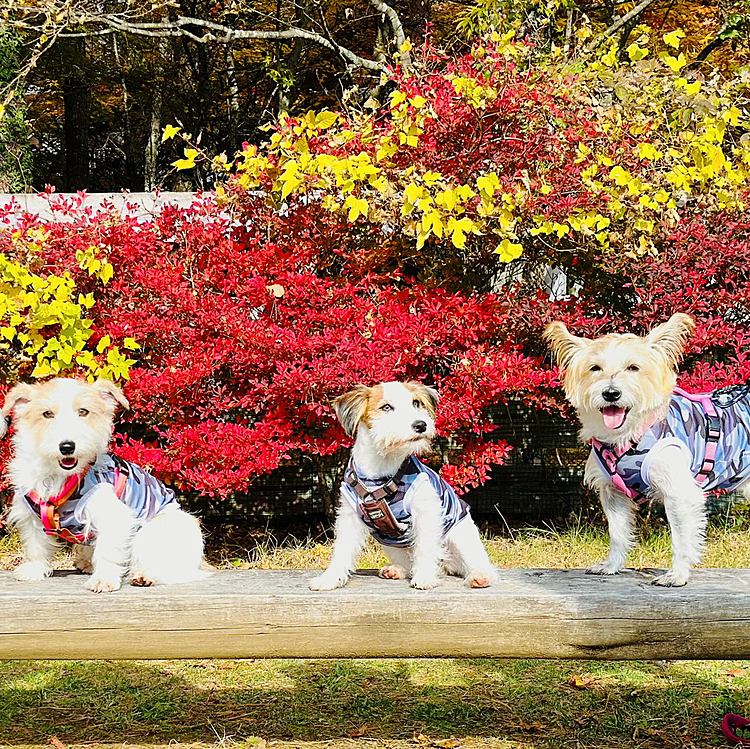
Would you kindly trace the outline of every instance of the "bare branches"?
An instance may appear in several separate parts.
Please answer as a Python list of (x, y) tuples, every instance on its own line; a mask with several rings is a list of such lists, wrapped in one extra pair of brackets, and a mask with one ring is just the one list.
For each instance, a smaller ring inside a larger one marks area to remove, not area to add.
[[(99, 36), (116, 32), (151, 38), (184, 37), (200, 44), (214, 43), (229, 44), (237, 40), (282, 41), (287, 40), (304, 40), (325, 48), (341, 57), (351, 68), (368, 70), (379, 73), (386, 72), (387, 67), (383, 62), (366, 58), (339, 44), (332, 37), (293, 25), (284, 29), (266, 30), (234, 28), (228, 25), (194, 17), (182, 16), (157, 22), (135, 20), (122, 14), (93, 12), (79, 8), (64, 14), (63, 18), (57, 17), (58, 37)], [(397, 44), (400, 48), (405, 40), (402, 24), (395, 11), (389, 6), (379, 0), (369, 0), (373, 5), (388, 17)], [(17, 12), (32, 14), (38, 18), (41, 12), (39, 8), (28, 6), (17, 6)], [(14, 23), (18, 27), (28, 29), (45, 25), (21, 20)]]
[(622, 28), (626, 26), (631, 20), (638, 18), (655, 0), (641, 0), (633, 9), (618, 19), (588, 45), (587, 49), (590, 51), (596, 48), (602, 41), (618, 32)]

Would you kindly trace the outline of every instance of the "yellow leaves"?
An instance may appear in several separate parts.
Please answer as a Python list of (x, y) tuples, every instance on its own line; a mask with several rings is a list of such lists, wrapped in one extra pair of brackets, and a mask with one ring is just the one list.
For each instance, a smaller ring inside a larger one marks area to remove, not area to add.
[(445, 232), (451, 236), (451, 240), (454, 246), (459, 249), (464, 249), (467, 236), (470, 232), (478, 234), (479, 230), (475, 223), (469, 217), (462, 217), (460, 220), (450, 216)]
[(449, 212), (453, 211), (457, 203), (458, 197), (455, 189), (450, 189), (450, 188), (442, 191), (435, 196), (435, 203)]
[(353, 223), (361, 215), (367, 218), (369, 206), (366, 200), (358, 198), (353, 195), (349, 195), (344, 202), (344, 208), (349, 208), (348, 217), (349, 222)]
[(653, 144), (644, 142), (637, 145), (638, 156), (642, 159), (646, 159), (650, 161), (656, 160), (662, 157), (663, 153), (656, 148)]
[(663, 35), (663, 39), (664, 43), (674, 48), (674, 49), (678, 49), (680, 45), (682, 39), (685, 38), (685, 33), (682, 29), (678, 28), (667, 34)]
[(195, 159), (198, 155), (198, 151), (194, 149), (185, 147), (184, 152), (184, 158), (172, 162), (172, 166), (176, 167), (178, 171), (193, 168), (195, 165)]
[(492, 198), (495, 192), (500, 190), (500, 185), (498, 175), (495, 173), (490, 173), (477, 178), (477, 187), (480, 191), (480, 193), (484, 193), (483, 197)]
[(172, 139), (182, 128), (175, 126), (171, 125), (167, 125), (164, 129), (162, 134), (161, 141), (163, 143), (168, 140)]
[(426, 234), (432, 233), (442, 239), (444, 228), (441, 215), (439, 211), (433, 210), (424, 213), (421, 221), (422, 231)]
[(632, 177), (631, 173), (618, 165), (611, 170), (609, 175), (610, 179), (614, 180), (618, 186), (622, 186), (627, 185), (631, 181)]
[(496, 249), (494, 253), (498, 254), (501, 262), (510, 262), (521, 256), (523, 249), (522, 245), (513, 243), (509, 239), (505, 238)]
[(398, 152), (398, 145), (392, 142), (391, 136), (384, 136), (380, 142), (380, 146), (376, 154), (376, 160), (379, 162), (384, 159), (389, 158)]
[(680, 53), (678, 57), (668, 55), (664, 55), (661, 59), (674, 73), (678, 73), (687, 63), (687, 59), (684, 54), (685, 53)]
[(701, 81), (697, 80), (689, 82), (686, 78), (683, 77), (676, 79), (675, 84), (680, 87), (684, 89), (689, 96), (693, 96), (697, 94), (701, 89)]
[(632, 42), (626, 49), (630, 60), (634, 62), (641, 60), (648, 56), (649, 52), (648, 48), (640, 47), (637, 42)]

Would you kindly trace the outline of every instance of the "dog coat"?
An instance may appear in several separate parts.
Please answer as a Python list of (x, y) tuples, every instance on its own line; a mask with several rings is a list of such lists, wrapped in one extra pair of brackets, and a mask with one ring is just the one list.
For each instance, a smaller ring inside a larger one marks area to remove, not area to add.
[(649, 472), (652, 458), (656, 450), (671, 445), (683, 451), (688, 459), (692, 473), (705, 491), (720, 489), (732, 490), (750, 478), (750, 389), (747, 385), (738, 385), (707, 393), (692, 395), (677, 387), (672, 396), (666, 418), (653, 424), (636, 444), (619, 448), (591, 440), (593, 452), (602, 470), (608, 474), (617, 487), (632, 499), (643, 499), (650, 488)]
[(120, 500), (129, 507), (140, 527), (168, 506), (179, 507), (174, 492), (142, 468), (108, 453), (90, 467), (81, 482), (78, 476), (71, 476), (60, 495), (44, 500), (34, 493), (19, 495), (27, 507), (41, 519), (46, 533), (72, 543), (89, 543), (94, 540), (94, 534), (86, 529), (83, 517), (84, 510), (94, 491), (102, 484), (109, 484), (114, 488)]
[[(400, 476), (395, 493), (387, 499), (387, 505), (398, 526), (397, 533), (386, 535), (372, 519), (372, 513), (364, 508), (365, 501), (345, 479), (341, 486), (342, 494), (351, 505), (370, 530), (371, 535), (381, 544), (388, 546), (409, 547), (413, 545), (413, 539), (410, 533), (412, 525), (411, 509), (413, 498), (418, 491), (427, 484), (436, 492), (440, 500), (443, 520), (443, 537), (457, 524), (469, 514), (470, 508), (438, 474), (425, 465), (412, 455), (399, 472)], [(351, 459), (345, 474), (355, 473), (358, 480), (370, 491), (376, 493), (384, 484), (388, 485), (389, 479), (370, 479), (361, 475)]]

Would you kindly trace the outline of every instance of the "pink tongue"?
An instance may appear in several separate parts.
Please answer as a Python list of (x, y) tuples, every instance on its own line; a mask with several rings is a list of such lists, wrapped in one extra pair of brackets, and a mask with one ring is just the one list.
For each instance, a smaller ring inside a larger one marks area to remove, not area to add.
[(624, 408), (616, 406), (607, 406), (602, 411), (605, 426), (610, 429), (619, 429), (623, 424), (626, 417), (626, 411)]

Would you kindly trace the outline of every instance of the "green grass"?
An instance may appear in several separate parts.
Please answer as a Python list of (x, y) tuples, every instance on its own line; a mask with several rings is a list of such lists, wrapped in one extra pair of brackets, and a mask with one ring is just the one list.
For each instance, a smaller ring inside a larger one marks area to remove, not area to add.
[[(344, 748), (403, 749), (410, 747), (453, 747), (503, 749), (702, 747), (723, 746), (718, 727), (724, 712), (750, 713), (750, 662), (614, 662), (598, 661), (400, 660), (323, 660), (100, 662), (0, 662), (0, 747), (122, 747), (190, 746), (203, 749), (277, 747), (284, 749)], [(582, 567), (603, 557), (607, 537), (599, 528), (578, 524), (563, 530), (527, 529), (487, 539), (490, 552), (497, 565), (512, 567)], [(258, 568), (322, 567), (330, 552), (330, 544), (315, 538), (276, 538), (272, 534), (254, 532), (243, 542), (229, 534), (210, 538), (211, 559), (216, 565)], [(750, 535), (738, 520), (712, 524), (706, 556), (706, 566), (750, 567)], [(669, 555), (669, 537), (659, 525), (649, 530), (630, 561), (633, 566), (664, 567)], [(0, 541), (0, 566), (9, 567), (18, 557), (17, 541), (11, 537)], [(371, 547), (363, 566), (379, 565), (379, 551)], [(63, 556), (57, 564), (67, 566), (70, 560)]]

